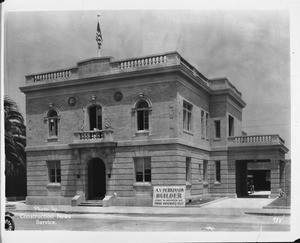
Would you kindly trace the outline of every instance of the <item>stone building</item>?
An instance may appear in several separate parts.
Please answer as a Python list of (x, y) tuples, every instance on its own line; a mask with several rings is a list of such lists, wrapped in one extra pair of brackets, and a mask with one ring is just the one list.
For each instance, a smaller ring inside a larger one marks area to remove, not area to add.
[(26, 85), (20, 88), (26, 95), (27, 151), (28, 204), (68, 204), (77, 205), (89, 200), (103, 200), (104, 206), (113, 205), (152, 205), (153, 186), (186, 186), (186, 201), (205, 196), (221, 196), (238, 197), (247, 195), (247, 175), (252, 171), (267, 170), (263, 176), (269, 182), (265, 185), (271, 192), (271, 196), (277, 196), (283, 185), (285, 155), (288, 151), (279, 135), (261, 135), (247, 136), (242, 129), (242, 111), (246, 104), (237, 88), (232, 85), (227, 78), (208, 79), (176, 52), (167, 53), (116, 61), (111, 57), (94, 58), (78, 62), (74, 68), (40, 73), (26, 76)]

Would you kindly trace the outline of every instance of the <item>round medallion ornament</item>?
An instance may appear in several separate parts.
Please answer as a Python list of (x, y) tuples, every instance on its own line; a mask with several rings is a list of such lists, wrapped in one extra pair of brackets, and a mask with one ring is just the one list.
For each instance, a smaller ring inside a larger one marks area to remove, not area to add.
[(122, 100), (123, 96), (124, 95), (120, 92), (116, 92), (114, 95), (114, 100), (118, 102)]
[(76, 99), (74, 97), (70, 97), (68, 100), (68, 105), (70, 106), (74, 106), (76, 103)]

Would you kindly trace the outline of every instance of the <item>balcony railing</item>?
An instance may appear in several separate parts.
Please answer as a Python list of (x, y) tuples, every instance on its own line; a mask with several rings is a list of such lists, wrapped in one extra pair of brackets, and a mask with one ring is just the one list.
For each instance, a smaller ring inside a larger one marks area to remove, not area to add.
[(255, 135), (253, 136), (249, 136), (229, 137), (228, 140), (228, 146), (247, 146), (266, 145), (280, 145), (285, 143), (285, 141), (278, 135)]
[(92, 131), (83, 131), (74, 133), (75, 139), (74, 138), (74, 143), (83, 143), (102, 142), (111, 142), (114, 140), (113, 137), (113, 130), (96, 130)]

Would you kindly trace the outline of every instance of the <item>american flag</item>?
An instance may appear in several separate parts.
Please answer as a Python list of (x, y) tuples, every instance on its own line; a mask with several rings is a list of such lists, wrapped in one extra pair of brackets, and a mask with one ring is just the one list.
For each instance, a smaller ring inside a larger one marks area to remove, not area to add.
[(97, 25), (96, 40), (96, 41), (98, 45), (98, 49), (100, 49), (103, 41), (100, 27), (100, 22), (98, 21)]
[(108, 121), (107, 117), (106, 119), (105, 117), (105, 127), (106, 129), (111, 128), (112, 128), (112, 127)]

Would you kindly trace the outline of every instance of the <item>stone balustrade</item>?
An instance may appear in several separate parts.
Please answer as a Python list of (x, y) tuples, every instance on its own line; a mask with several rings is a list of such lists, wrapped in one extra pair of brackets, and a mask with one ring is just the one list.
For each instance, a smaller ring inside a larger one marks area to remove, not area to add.
[(245, 145), (249, 146), (256, 145), (278, 145), (283, 144), (286, 142), (278, 135), (255, 135), (253, 136), (244, 136), (232, 137), (228, 137), (228, 146), (238, 146)]
[(98, 142), (102, 141), (104, 142), (113, 141), (113, 130), (95, 130), (93, 131), (82, 131), (74, 133), (75, 139), (74, 138), (74, 143), (78, 143), (93, 142)]
[(59, 70), (48, 72), (36, 74), (28, 75), (26, 77), (26, 81), (29, 85), (36, 84), (40, 84), (49, 81), (63, 81), (71, 79), (78, 79), (86, 77), (105, 75), (112, 73), (114, 74), (129, 71), (127, 72), (131, 72), (135, 70), (146, 69), (168, 66), (182, 66), (189, 72), (199, 79), (199, 82), (203, 82), (209, 87), (208, 81), (195, 67), (190, 64), (182, 57), (176, 52), (168, 52), (170, 53), (156, 54), (158, 55), (139, 57), (141, 58), (134, 58), (123, 60), (115, 61), (111, 58), (107, 57), (97, 58), (93, 58), (79, 62), (78, 62), (76, 67), (71, 68), (64, 70)]
[(61, 79), (70, 78), (71, 76), (71, 71), (69, 70), (64, 70), (60, 71), (57, 71), (53, 72), (45, 73), (34, 75), (33, 74), (31, 78), (33, 82), (41, 82), (50, 80), (54, 80), (57, 79), (57, 80)]
[(119, 62), (119, 69), (123, 69), (139, 67), (149, 66), (153, 65), (162, 64), (167, 62), (167, 57), (164, 55), (159, 55), (161, 56), (146, 57), (144, 58), (134, 59), (122, 61)]

